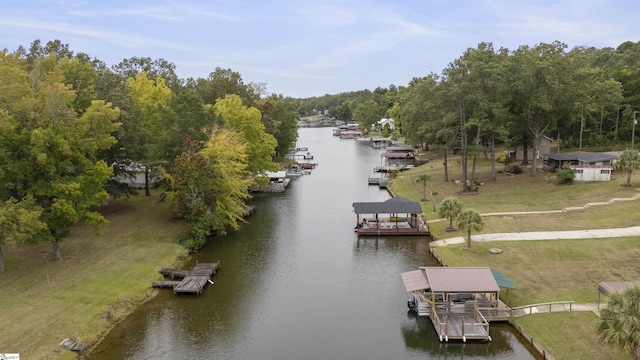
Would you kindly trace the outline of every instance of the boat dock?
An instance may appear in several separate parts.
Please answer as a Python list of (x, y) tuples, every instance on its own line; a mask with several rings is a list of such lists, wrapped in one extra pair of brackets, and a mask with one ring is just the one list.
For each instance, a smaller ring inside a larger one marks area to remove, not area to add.
[[(209, 279), (220, 269), (220, 261), (216, 263), (202, 263), (198, 264), (190, 271), (178, 269), (166, 268), (162, 268), (159, 272), (166, 278), (172, 279), (172, 280), (158, 281), (154, 282), (153, 287), (156, 288), (172, 288), (175, 293), (186, 293), (201, 294), (207, 283), (214, 283)], [(182, 279), (180, 280), (173, 280), (174, 279)]]
[(368, 180), (368, 184), (371, 185), (378, 185), (380, 189), (381, 188), (387, 188), (389, 184), (389, 178), (383, 177), (369, 177)]

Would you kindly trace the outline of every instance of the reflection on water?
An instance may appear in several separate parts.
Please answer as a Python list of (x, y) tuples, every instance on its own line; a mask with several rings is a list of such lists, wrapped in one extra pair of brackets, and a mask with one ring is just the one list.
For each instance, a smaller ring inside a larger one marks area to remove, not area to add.
[(492, 343), (440, 343), (428, 319), (418, 318), (407, 312), (406, 295), (399, 273), (435, 263), (428, 253), (428, 237), (380, 237), (358, 238), (353, 230), (356, 220), (351, 203), (361, 201), (383, 201), (389, 198), (388, 192), (367, 184), (367, 178), (373, 175), (373, 167), (380, 164), (381, 149), (373, 149), (366, 143), (332, 137), (332, 128), (301, 128), (298, 145), (308, 147), (318, 165), (311, 174), (292, 180), (287, 191), (279, 194), (257, 194), (253, 200), (258, 208), (241, 230), (222, 238), (212, 238), (194, 258), (194, 262), (221, 262), (221, 269), (214, 277), (215, 284), (208, 286), (201, 296), (175, 296), (169, 291), (164, 291), (115, 328), (89, 358), (94, 359), (273, 359), (461, 359), (466, 358), (501, 359), (534, 359), (513, 334), (509, 325), (491, 325)]

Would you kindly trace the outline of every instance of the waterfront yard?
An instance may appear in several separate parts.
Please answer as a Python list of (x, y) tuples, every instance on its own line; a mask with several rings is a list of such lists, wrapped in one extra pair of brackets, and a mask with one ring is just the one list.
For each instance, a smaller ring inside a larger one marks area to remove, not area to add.
[(156, 292), (151, 289), (151, 283), (159, 277), (158, 271), (161, 267), (173, 265), (177, 259), (186, 257), (186, 252), (175, 240), (177, 233), (183, 229), (183, 223), (172, 220), (170, 212), (163, 203), (158, 203), (158, 193), (151, 197), (140, 196), (127, 200), (118, 200), (101, 209), (110, 222), (104, 229), (102, 236), (97, 236), (90, 227), (82, 225), (73, 228), (71, 236), (60, 243), (63, 259), (59, 261), (51, 261), (51, 244), (4, 249), (6, 272), (0, 275), (0, 337), (0, 353), (19, 353), (23, 359), (76, 359), (78, 355), (57, 345), (65, 338), (73, 338), (77, 341), (91, 343), (104, 336), (107, 330), (129, 313), (138, 305)]
[[(415, 181), (420, 174), (431, 174), (432, 180), (427, 192), (437, 191), (439, 201), (449, 196), (457, 196), (465, 208), (472, 208), (481, 214), (496, 213), (555, 210), (618, 199), (606, 205), (588, 206), (582, 209), (550, 214), (511, 214), (483, 217), (484, 226), (480, 233), (588, 229), (639, 226), (637, 215), (640, 208), (640, 200), (626, 200), (640, 192), (636, 187), (622, 187), (623, 175), (608, 183), (556, 185), (552, 175), (541, 173), (535, 178), (530, 177), (526, 169), (521, 175), (507, 176), (499, 174), (496, 183), (490, 181), (488, 161), (480, 161), (476, 175), (482, 184), (474, 194), (460, 194), (461, 187), (452, 182), (442, 182), (442, 165), (428, 163), (401, 174), (393, 181), (392, 188), (395, 193), (416, 200), (422, 197), (422, 185)], [(602, 281), (640, 280), (640, 270), (637, 266), (637, 259), (640, 254), (640, 239), (634, 238), (535, 241), (513, 241), (474, 243), (468, 250), (465, 243), (436, 248), (437, 255), (449, 266), (487, 266), (501, 270), (519, 289), (510, 291), (508, 302), (513, 306), (552, 301), (572, 300), (578, 303), (598, 303), (598, 283)], [(593, 325), (596, 314), (556, 314), (526, 316), (517, 320), (558, 359), (617, 359), (624, 358), (617, 349), (599, 344)], [(431, 222), (431, 230), (438, 239), (467, 235), (460, 232), (444, 232), (447, 222)], [(426, 219), (437, 219), (430, 202), (423, 202)], [(450, 179), (460, 179), (460, 167), (450, 168)], [(502, 248), (502, 254), (490, 254), (488, 248)], [(501, 295), (504, 301), (507, 295), (504, 291)], [(631, 181), (640, 179), (637, 175)], [(498, 170), (504, 165), (498, 164)]]

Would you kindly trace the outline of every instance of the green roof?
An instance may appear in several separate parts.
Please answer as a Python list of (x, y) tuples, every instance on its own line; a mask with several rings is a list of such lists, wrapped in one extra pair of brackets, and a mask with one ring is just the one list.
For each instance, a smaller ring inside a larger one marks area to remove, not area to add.
[(500, 271), (496, 269), (491, 269), (493, 276), (497, 283), (499, 287), (504, 288), (513, 289), (517, 289), (517, 287)]

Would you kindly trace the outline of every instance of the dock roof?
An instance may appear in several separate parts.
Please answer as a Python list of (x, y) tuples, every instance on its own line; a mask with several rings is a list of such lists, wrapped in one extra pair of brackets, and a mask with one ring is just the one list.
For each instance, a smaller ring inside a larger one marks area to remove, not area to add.
[(401, 213), (412, 214), (422, 213), (422, 209), (420, 203), (411, 201), (401, 196), (396, 196), (383, 202), (354, 202), (353, 206), (355, 214), (397, 214)]
[(412, 152), (391, 151), (390, 151), (386, 152), (384, 152), (380, 155), (381, 157), (390, 158), (400, 159), (401, 158), (411, 158), (414, 156)]
[(499, 292), (500, 288), (490, 268), (486, 267), (420, 267), (420, 270), (403, 273), (401, 275), (404, 284), (407, 291), (412, 291), (424, 289), (429, 289), (433, 292), (442, 293), (495, 293)]

